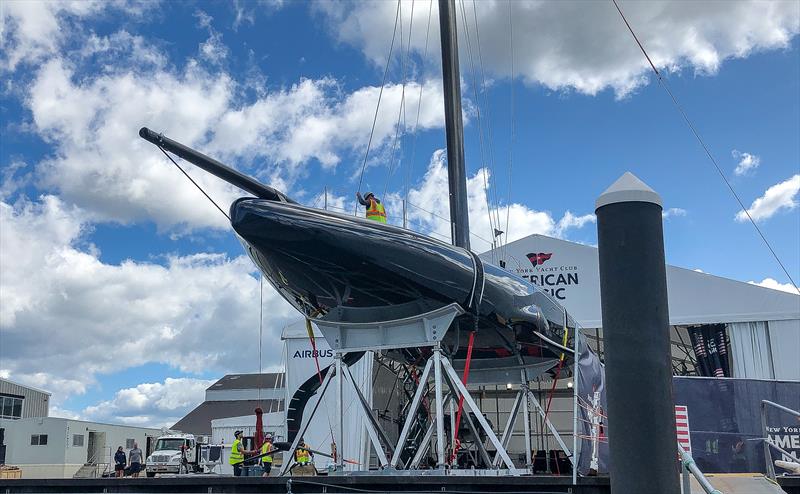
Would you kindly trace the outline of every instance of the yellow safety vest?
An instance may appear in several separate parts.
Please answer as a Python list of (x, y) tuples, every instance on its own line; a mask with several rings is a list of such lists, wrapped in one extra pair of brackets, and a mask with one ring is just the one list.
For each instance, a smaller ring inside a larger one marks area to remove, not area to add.
[(298, 447), (295, 454), (295, 460), (300, 464), (306, 464), (310, 462), (310, 454), (308, 450)]
[(229, 464), (233, 465), (234, 464), (242, 462), (244, 460), (244, 456), (241, 450), (241, 439), (235, 439), (233, 443), (231, 448), (231, 452), (229, 458)]
[[(268, 442), (264, 442), (261, 449), (261, 454), (264, 454), (272, 450), (272, 443)], [(270, 456), (266, 456), (262, 457), (262, 462), (265, 463), (272, 463), (273, 461), (273, 455), (268, 455)]]
[(377, 222), (387, 223), (386, 213), (383, 205), (375, 200), (376, 199), (371, 199), (368, 207), (366, 211), (366, 218), (370, 220), (379, 221)]

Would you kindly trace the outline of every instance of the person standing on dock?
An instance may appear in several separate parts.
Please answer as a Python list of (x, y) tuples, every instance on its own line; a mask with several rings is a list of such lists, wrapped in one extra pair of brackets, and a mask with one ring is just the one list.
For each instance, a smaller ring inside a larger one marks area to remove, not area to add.
[(139, 449), (137, 442), (134, 442), (133, 447), (129, 453), (130, 468), (131, 476), (135, 478), (138, 478), (141, 467), (143, 457), (143, 453), (141, 449)]
[(294, 456), (295, 461), (301, 466), (307, 465), (312, 462), (313, 456), (309, 447), (305, 442), (302, 437), (299, 442), (298, 446), (295, 451)]
[(242, 466), (244, 462), (246, 454), (253, 454), (253, 451), (248, 451), (243, 449), (242, 440), (243, 431), (239, 430), (234, 432), (235, 438), (231, 447), (231, 452), (229, 458), (229, 464), (231, 464), (234, 472), (234, 476), (238, 477), (242, 475)]
[(124, 477), (124, 471), (126, 467), (127, 461), (126, 455), (124, 451), (122, 446), (119, 446), (114, 456), (115, 466), (115, 476), (119, 478)]
[(387, 223), (386, 213), (384, 207), (379, 199), (375, 197), (373, 193), (369, 191), (362, 199), (362, 197), (359, 191), (356, 195), (360, 204), (366, 207), (366, 218), (383, 223)]
[[(263, 472), (263, 477), (269, 477), (271, 469), (273, 462), (273, 455), (262, 456), (261, 461)], [(261, 448), (261, 454), (263, 455), (273, 450), (272, 437), (269, 433), (265, 436), (265, 440)]]

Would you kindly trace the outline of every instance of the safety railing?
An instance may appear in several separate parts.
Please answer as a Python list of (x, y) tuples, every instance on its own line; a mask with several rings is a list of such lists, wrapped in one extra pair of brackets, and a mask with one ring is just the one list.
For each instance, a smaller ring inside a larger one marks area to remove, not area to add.
[(791, 458), (800, 464), (800, 461), (792, 454), (786, 451), (770, 440), (767, 428), (766, 415), (766, 410), (768, 406), (797, 417), (800, 417), (800, 412), (786, 407), (782, 405), (766, 400), (762, 400), (761, 405), (761, 421), (764, 446), (764, 450), (767, 473), (770, 479), (775, 480), (776, 476), (774, 466), (771, 455), (770, 447)]
[(688, 475), (692, 474), (698, 482), (704, 491), (708, 494), (723, 494), (720, 490), (716, 489), (699, 469), (690, 454), (684, 450), (680, 443), (677, 444), (681, 459), (683, 490), (684, 494), (691, 493), (690, 480)]

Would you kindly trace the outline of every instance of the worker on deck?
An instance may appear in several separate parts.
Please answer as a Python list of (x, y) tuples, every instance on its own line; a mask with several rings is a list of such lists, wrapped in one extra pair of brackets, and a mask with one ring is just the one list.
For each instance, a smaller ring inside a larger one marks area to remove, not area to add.
[(383, 223), (387, 223), (387, 219), (384, 207), (378, 198), (376, 198), (372, 192), (368, 192), (362, 199), (362, 197), (359, 191), (356, 195), (360, 204), (366, 207), (366, 218)]
[[(265, 456), (262, 456), (261, 461), (263, 472), (262, 477), (267, 477), (270, 475), (271, 469), (273, 462), (273, 455), (269, 455)], [(261, 454), (263, 455), (273, 450), (273, 440), (271, 434), (266, 434), (264, 442), (261, 448)]]
[(229, 458), (229, 464), (231, 464), (233, 468), (234, 474), (235, 477), (241, 476), (243, 463), (245, 459), (245, 454), (252, 454), (255, 452), (244, 450), (242, 443), (243, 435), (243, 431), (239, 430), (234, 432), (235, 438), (231, 447), (231, 452)]
[(310, 448), (305, 442), (303, 438), (301, 438), (297, 447), (294, 454), (294, 458), (297, 464), (303, 466), (307, 465), (312, 462), (313, 457), (313, 453), (311, 453)]

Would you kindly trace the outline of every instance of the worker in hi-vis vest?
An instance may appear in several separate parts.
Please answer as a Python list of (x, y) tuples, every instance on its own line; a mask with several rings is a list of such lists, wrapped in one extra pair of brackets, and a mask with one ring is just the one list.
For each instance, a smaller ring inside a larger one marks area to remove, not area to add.
[(385, 210), (380, 200), (376, 198), (372, 192), (368, 192), (362, 199), (360, 192), (357, 192), (357, 198), (360, 204), (366, 206), (366, 218), (383, 223), (387, 223), (387, 219)]
[(301, 438), (297, 447), (294, 454), (294, 458), (297, 463), (302, 466), (309, 464), (312, 460), (313, 456), (308, 445), (305, 442), (303, 438)]
[(242, 443), (243, 433), (240, 429), (234, 432), (235, 438), (231, 447), (231, 452), (229, 458), (229, 464), (233, 465), (234, 476), (241, 476), (243, 463), (245, 459), (245, 454), (251, 454), (254, 452), (250, 451), (244, 450)]
[[(273, 462), (273, 455), (269, 455), (265, 456), (262, 456), (261, 461), (263, 472), (262, 477), (267, 477), (270, 475), (271, 469)], [(266, 434), (264, 442), (261, 448), (261, 454), (263, 455), (273, 450), (273, 440), (271, 434)]]

